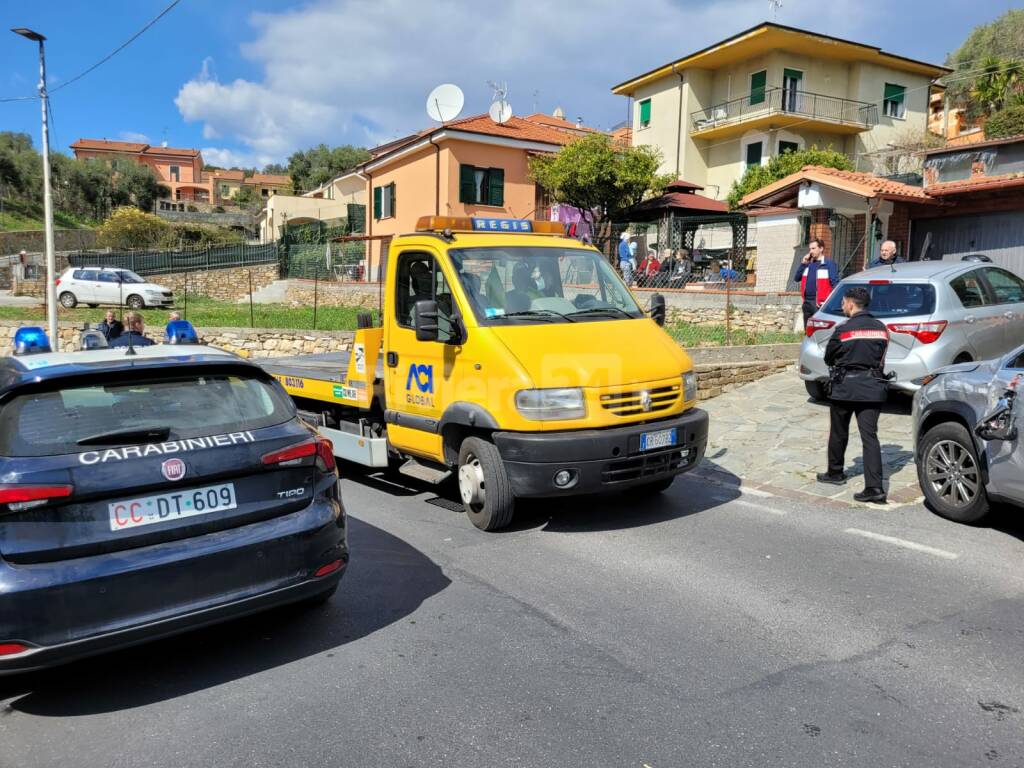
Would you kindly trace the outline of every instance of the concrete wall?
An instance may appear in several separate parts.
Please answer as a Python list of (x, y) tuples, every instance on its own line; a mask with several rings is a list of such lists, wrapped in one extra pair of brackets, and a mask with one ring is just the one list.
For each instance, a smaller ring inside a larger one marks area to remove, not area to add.
[(796, 254), (801, 242), (803, 229), (800, 216), (791, 213), (777, 216), (757, 216), (758, 245), (757, 278), (756, 286), (759, 291), (777, 292), (794, 290), (795, 286), (791, 281)]
[[(887, 144), (910, 133), (920, 136), (927, 131), (929, 86), (929, 78), (868, 63), (856, 63), (851, 66), (851, 79), (848, 98), (878, 104), (878, 124), (870, 130), (853, 137), (848, 151), (856, 158), (860, 154), (886, 148)], [(905, 117), (901, 119), (884, 116), (882, 102), (885, 83), (897, 84), (906, 87), (905, 106)]]
[(286, 223), (299, 223), (322, 220), (327, 220), (347, 217), (347, 201), (279, 194), (275, 194), (269, 199), (262, 215), (258, 220), (260, 241), (264, 243), (275, 242), (279, 239), (282, 226)]

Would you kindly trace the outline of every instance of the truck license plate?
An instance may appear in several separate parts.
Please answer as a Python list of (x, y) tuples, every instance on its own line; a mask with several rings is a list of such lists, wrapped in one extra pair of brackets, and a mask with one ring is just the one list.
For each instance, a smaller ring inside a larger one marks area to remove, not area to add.
[(675, 428), (654, 432), (642, 433), (640, 437), (640, 451), (646, 451), (673, 446), (677, 444), (677, 430)]

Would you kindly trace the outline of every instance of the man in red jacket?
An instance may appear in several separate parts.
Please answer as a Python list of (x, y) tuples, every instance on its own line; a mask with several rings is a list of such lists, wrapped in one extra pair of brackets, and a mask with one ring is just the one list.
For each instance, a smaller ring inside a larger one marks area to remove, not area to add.
[(815, 239), (810, 242), (809, 253), (804, 256), (796, 271), (793, 280), (801, 285), (802, 309), (805, 326), (810, 318), (827, 299), (832, 290), (839, 281), (838, 269), (835, 262), (826, 258), (824, 242), (820, 239)]

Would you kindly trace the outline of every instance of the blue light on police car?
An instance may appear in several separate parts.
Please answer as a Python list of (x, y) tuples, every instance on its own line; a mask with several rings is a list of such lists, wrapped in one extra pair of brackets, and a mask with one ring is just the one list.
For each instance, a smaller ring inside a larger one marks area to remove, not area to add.
[(198, 344), (199, 340), (198, 336), (194, 328), (190, 322), (186, 320), (175, 320), (168, 323), (166, 327), (166, 342), (169, 344)]
[(14, 337), (14, 355), (25, 355), (51, 352), (51, 347), (50, 342), (43, 328), (39, 327), (22, 327), (17, 330)]

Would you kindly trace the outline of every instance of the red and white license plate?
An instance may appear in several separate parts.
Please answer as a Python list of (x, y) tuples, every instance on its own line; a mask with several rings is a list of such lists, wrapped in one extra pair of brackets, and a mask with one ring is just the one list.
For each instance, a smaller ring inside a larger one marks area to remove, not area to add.
[(232, 509), (237, 507), (233, 483), (229, 483), (184, 491), (149, 496), (109, 503), (110, 529), (116, 531)]

